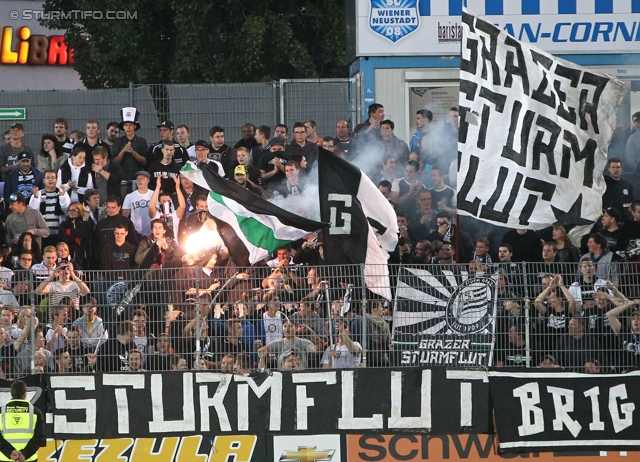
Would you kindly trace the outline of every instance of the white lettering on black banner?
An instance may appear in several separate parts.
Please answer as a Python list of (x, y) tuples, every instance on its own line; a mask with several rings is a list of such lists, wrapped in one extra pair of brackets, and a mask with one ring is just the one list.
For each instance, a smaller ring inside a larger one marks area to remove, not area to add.
[(604, 450), (622, 449), (635, 450), (640, 449), (640, 423), (634, 416), (636, 405), (640, 400), (640, 391), (637, 385), (640, 380), (640, 371), (625, 374), (596, 376), (573, 373), (511, 373), (490, 371), (489, 378), (501, 452), (515, 452), (573, 450), (582, 446)]
[(483, 380), (463, 374), (449, 375), (444, 368), (425, 369), (403, 368), (296, 372), (274, 372), (249, 376), (207, 372), (118, 374), (59, 376), (50, 376), (48, 395), (53, 421), (51, 436), (61, 439), (71, 439), (91, 434), (98, 438), (155, 437), (159, 435), (183, 436), (195, 433), (256, 434), (310, 432), (315, 434), (369, 430), (387, 431), (430, 430), (439, 434), (488, 432), (491, 427), (486, 371)]

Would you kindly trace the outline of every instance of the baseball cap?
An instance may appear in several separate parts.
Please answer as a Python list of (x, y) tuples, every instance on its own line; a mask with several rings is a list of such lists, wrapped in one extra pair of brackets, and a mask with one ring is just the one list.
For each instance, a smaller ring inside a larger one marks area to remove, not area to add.
[(150, 179), (151, 178), (151, 174), (150, 176), (149, 172), (141, 170), (142, 171), (138, 171), (135, 176), (136, 177), (140, 175), (146, 176), (146, 177)]
[(284, 351), (279, 357), (279, 361), (281, 362), (286, 358), (291, 355), (300, 355), (300, 351), (294, 348)]
[(195, 142), (195, 147), (202, 147), (209, 148), (209, 144), (204, 140), (199, 140)]
[(9, 196), (9, 201), (12, 202), (20, 202), (24, 204), (26, 204), (26, 199), (22, 194), (16, 193), (14, 193)]
[(279, 137), (275, 137), (270, 140), (270, 145), (280, 145), (285, 146), (286, 144), (286, 142), (283, 138)]
[(247, 174), (247, 170), (245, 166), (243, 165), (239, 165), (235, 167), (234, 172), (235, 175), (245, 175)]
[(165, 127), (171, 130), (175, 129), (174, 128), (174, 125), (172, 121), (168, 120), (165, 120), (160, 124), (156, 126), (158, 128)]
[(29, 152), (25, 151), (18, 153), (17, 159), (18, 161), (25, 160), (32, 160), (32, 156)]
[(620, 221), (622, 217), (620, 212), (616, 208), (612, 207), (610, 207), (606, 209), (602, 212), (606, 213), (616, 220), (616, 221)]
[(16, 122), (11, 125), (12, 130), (13, 128), (17, 128), (23, 130), (24, 130), (24, 127), (22, 123)]

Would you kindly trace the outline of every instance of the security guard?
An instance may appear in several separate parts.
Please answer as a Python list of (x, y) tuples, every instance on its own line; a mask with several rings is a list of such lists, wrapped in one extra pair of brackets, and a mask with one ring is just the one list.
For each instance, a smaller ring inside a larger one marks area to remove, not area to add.
[(17, 380), (11, 384), (11, 400), (1, 407), (0, 424), (1, 429), (0, 442), (0, 461), (13, 461), (17, 462), (34, 461), (38, 459), (38, 449), (46, 444), (45, 423), (41, 411), (33, 406), (27, 399), (27, 387), (24, 382)]

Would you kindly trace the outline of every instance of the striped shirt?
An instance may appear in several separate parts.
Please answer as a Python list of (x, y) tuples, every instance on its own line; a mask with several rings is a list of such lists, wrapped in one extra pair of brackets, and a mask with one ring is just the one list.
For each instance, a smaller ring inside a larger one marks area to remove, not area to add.
[[(69, 205), (70, 205), (70, 198), (68, 194), (60, 197), (58, 190), (53, 191), (53, 192), (41, 191), (38, 198), (34, 196), (31, 197), (29, 203), (29, 207), (39, 211), (42, 214), (45, 221), (50, 230), (50, 235), (57, 235), (60, 223), (65, 219), (65, 215)], [(44, 195), (44, 201), (42, 200)], [(59, 201), (59, 207), (57, 206)]]

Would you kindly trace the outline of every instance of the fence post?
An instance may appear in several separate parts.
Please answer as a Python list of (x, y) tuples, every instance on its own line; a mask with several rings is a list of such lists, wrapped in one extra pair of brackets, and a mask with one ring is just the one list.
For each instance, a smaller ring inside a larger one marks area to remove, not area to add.
[(525, 359), (526, 367), (529, 368), (531, 367), (530, 334), (530, 301), (528, 281), (528, 275), (527, 266), (526, 262), (522, 262), (523, 281), (524, 299), (525, 325)]
[[(32, 375), (35, 373), (35, 318), (36, 314), (35, 297), (35, 274), (29, 269), (29, 281), (31, 305), (31, 316), (29, 325), (30, 333), (30, 371)], [(24, 349), (24, 343), (23, 346)]]
[(360, 264), (361, 275), (362, 297), (361, 305), (362, 309), (362, 350), (361, 361), (362, 367), (366, 367), (367, 351), (367, 339), (366, 316), (367, 308), (366, 289), (366, 285), (364, 273), (365, 269), (365, 264)]
[(131, 107), (135, 107), (134, 94), (134, 85), (131, 81), (129, 84), (129, 91), (130, 105)]
[(279, 91), (280, 116), (280, 123), (285, 124), (286, 124), (285, 117), (286, 116), (285, 111), (285, 96), (284, 92), (285, 84), (289, 81), (284, 79), (280, 79), (279, 84), (280, 93)]

